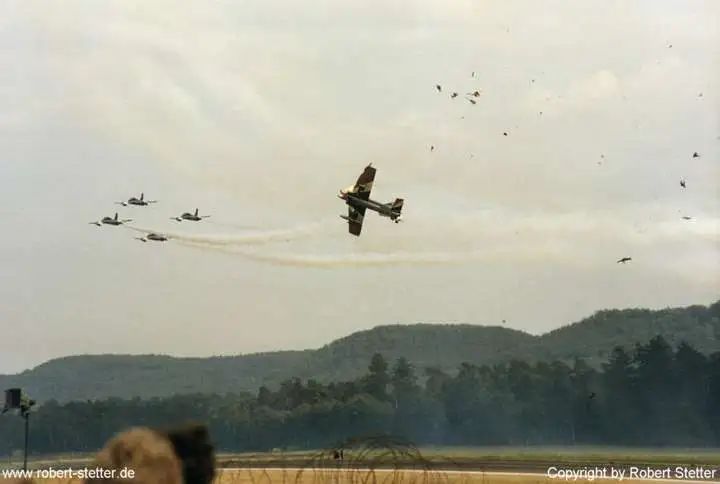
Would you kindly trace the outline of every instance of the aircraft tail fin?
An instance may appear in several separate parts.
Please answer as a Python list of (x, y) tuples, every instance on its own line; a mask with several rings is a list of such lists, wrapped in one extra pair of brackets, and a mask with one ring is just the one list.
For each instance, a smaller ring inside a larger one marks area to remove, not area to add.
[(114, 220), (118, 220), (118, 212), (115, 212), (114, 216)]
[(143, 201), (144, 199), (144, 193), (141, 193), (140, 200)]
[(391, 205), (391, 209), (399, 214), (401, 213), (403, 206), (404, 203), (404, 199), (397, 198)]
[(194, 214), (197, 218), (199, 211), (199, 210), (200, 209), (196, 208)]

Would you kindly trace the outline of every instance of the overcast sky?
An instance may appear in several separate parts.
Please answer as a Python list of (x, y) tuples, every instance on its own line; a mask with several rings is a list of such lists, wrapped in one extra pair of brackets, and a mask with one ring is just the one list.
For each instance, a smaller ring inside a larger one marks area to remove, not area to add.
[[(713, 1), (456, 1), (318, 0), (314, 1), (5, 1), (0, 22), (0, 374), (30, 368), (50, 358), (78, 353), (156, 353), (201, 356), (316, 347), (352, 332), (384, 324), (426, 322), (500, 324), (538, 334), (585, 317), (599, 309), (707, 304), (720, 297), (720, 3)], [(368, 214), (361, 239), (352, 238), (338, 215), (347, 211), (335, 193), (353, 182), (369, 161), (378, 168), (372, 197), (384, 201), (405, 197), (403, 224)], [(137, 228), (171, 234), (170, 242), (141, 244), (131, 228), (87, 224), (117, 210)], [(144, 191), (157, 205), (122, 208), (112, 203)], [(213, 216), (198, 223), (170, 221), (168, 217), (196, 209)], [(481, 90), (474, 106), (463, 95)], [(630, 264), (615, 264), (623, 255), (634, 258)]]

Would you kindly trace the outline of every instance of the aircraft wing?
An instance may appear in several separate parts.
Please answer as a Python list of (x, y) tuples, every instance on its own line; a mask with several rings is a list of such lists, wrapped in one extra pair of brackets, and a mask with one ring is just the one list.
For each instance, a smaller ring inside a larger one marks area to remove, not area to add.
[(369, 165), (368, 165), (358, 179), (355, 184), (352, 190), (353, 195), (364, 200), (368, 200), (372, 189), (373, 182), (375, 177), (376, 169)]
[(357, 208), (350, 206), (348, 208), (348, 225), (349, 231), (352, 235), (359, 236), (361, 232), (365, 211), (365, 207), (359, 207)]

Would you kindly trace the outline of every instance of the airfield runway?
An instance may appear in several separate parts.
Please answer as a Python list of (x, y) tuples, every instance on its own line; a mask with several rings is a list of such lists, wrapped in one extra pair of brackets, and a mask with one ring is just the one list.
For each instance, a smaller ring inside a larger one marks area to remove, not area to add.
[[(703, 463), (698, 463), (699, 456), (686, 459), (684, 463), (650, 463), (648, 459), (637, 459), (634, 463), (620, 462), (612, 458), (605, 460), (580, 459), (573, 462), (545, 459), (456, 459), (429, 460), (384, 462), (359, 462), (331, 460), (316, 460), (285, 456), (278, 458), (270, 454), (259, 456), (255, 454), (252, 458), (226, 455), (218, 455), (218, 475), (214, 482), (218, 484), (326, 484), (413, 483), (520, 484), (556, 484), (603, 481), (621, 482), (625, 484), (653, 482), (698, 484), (720, 482), (720, 465), (710, 457), (705, 458)], [(79, 469), (88, 466), (88, 458), (67, 459), (32, 461), (33, 469), (62, 468)], [(40, 480), (54, 484), (74, 484), (80, 482), (76, 480)], [(572, 475), (583, 470), (596, 470), (594, 475)], [(630, 475), (631, 468), (641, 471), (645, 475)], [(677, 469), (684, 470), (684, 478), (678, 478)], [(704, 476), (698, 478), (698, 470), (704, 471)], [(621, 471), (625, 472), (621, 479), (617, 475)], [(552, 467), (554, 476), (547, 474)], [(662, 471), (666, 471), (667, 476), (661, 476)], [(558, 471), (567, 473), (562, 476)]]

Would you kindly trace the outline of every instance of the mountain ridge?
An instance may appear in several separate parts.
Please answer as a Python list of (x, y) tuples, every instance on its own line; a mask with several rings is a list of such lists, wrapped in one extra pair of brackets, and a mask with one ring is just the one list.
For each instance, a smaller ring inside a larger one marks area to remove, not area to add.
[(585, 359), (592, 364), (600, 364), (616, 345), (631, 347), (637, 343), (644, 343), (659, 333), (675, 346), (685, 340), (704, 353), (720, 351), (720, 300), (708, 306), (697, 305), (656, 310), (643, 309), (601, 310), (586, 318), (539, 335), (495, 325), (489, 326), (468, 324), (422, 323), (382, 325), (352, 333), (332, 341), (316, 349), (274, 351), (226, 356), (196, 357), (181, 357), (159, 354), (100, 354), (70, 355), (52, 359), (16, 374), (0, 375), (0, 389), (19, 385), (39, 401), (51, 399), (62, 401), (110, 398), (161, 397), (179, 393), (228, 393), (255, 392), (262, 385), (273, 386), (290, 377), (313, 378), (323, 382), (349, 380), (364, 374), (372, 354), (379, 352), (389, 360), (404, 356), (422, 373), (423, 368), (432, 367), (451, 372), (464, 362), (482, 365), (503, 363), (515, 359), (534, 361)]

